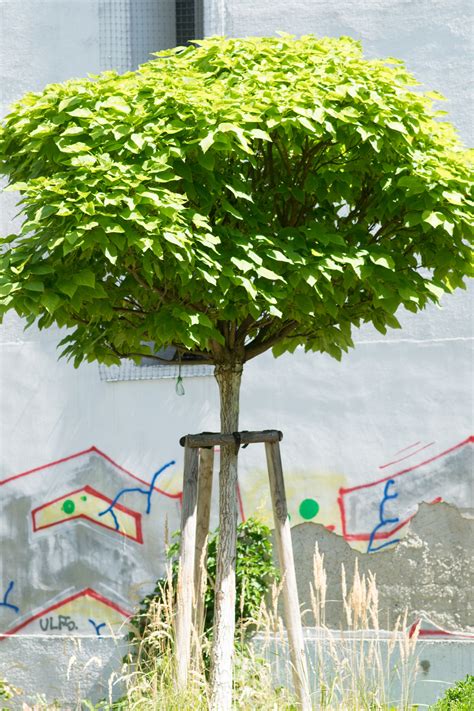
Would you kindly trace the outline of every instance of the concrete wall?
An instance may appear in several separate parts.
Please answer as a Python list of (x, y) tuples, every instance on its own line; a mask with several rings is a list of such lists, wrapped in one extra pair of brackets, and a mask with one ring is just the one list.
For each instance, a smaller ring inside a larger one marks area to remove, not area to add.
[[(121, 697), (124, 687), (117, 678), (121, 676), (122, 660), (127, 651), (125, 640), (111, 637), (96, 638), (87, 636), (55, 637), (36, 634), (20, 637), (12, 637), (0, 642), (2, 646), (0, 653), (0, 679), (5, 678), (19, 692), (8, 702), (2, 701), (2, 709), (24, 710), (32, 708), (36, 711), (47, 708), (47, 704), (58, 704), (49, 708), (58, 709), (62, 711), (78, 711), (83, 709), (82, 701), (87, 700), (95, 703), (101, 700)], [(23, 703), (29, 704), (26, 708)]]
[[(406, 644), (404, 636), (362, 633), (351, 636), (330, 632), (320, 633), (311, 628), (304, 628), (305, 649), (308, 662), (311, 690), (313, 694), (314, 708), (318, 708), (319, 699), (329, 697), (322, 692), (318, 670), (322, 656), (328, 661), (327, 675), (322, 679), (335, 681), (333, 688), (325, 684), (326, 689), (330, 688), (332, 693), (331, 701), (336, 709), (355, 708), (352, 704), (337, 703), (341, 698), (342, 689), (349, 691), (356, 678), (369, 700), (379, 699), (383, 705), (385, 699), (390, 708), (407, 708), (407, 702), (420, 709), (430, 708), (456, 680), (463, 679), (472, 672), (472, 642), (455, 639), (447, 641), (423, 640), (417, 642), (407, 663), (399, 649)], [(272, 676), (277, 686), (288, 688), (293, 686), (288, 648), (279, 636), (273, 637), (264, 636), (253, 640), (259, 655), (271, 665)], [(340, 673), (331, 675), (331, 666), (339, 660), (347, 660)], [(400, 678), (403, 667), (408, 673), (406, 677), (415, 677), (414, 682), (403, 685)], [(386, 670), (390, 669), (392, 673), (381, 674), (373, 661), (376, 657)]]
[[(22, 331), (22, 324), (9, 316), (0, 330), (1, 413), (0, 417), (0, 631), (16, 630), (20, 634), (105, 636), (110, 628), (120, 628), (123, 618), (163, 570), (166, 529), (175, 530), (179, 524), (182, 454), (177, 439), (185, 432), (218, 429), (217, 392), (212, 377), (185, 379), (186, 396), (176, 397), (173, 380), (105, 382), (96, 365), (84, 365), (77, 371), (57, 357), (58, 332)], [(243, 384), (241, 425), (243, 429), (274, 427), (284, 430), (282, 448), (292, 524), (314, 521), (333, 530), (361, 551), (387, 549), (373, 556), (388, 555), (422, 501), (443, 500), (455, 504), (466, 518), (473, 513), (472, 460), (472, 295), (459, 293), (444, 300), (442, 309), (431, 308), (416, 316), (408, 314), (401, 318), (404, 328), (383, 338), (368, 327), (356, 334), (357, 348), (339, 364), (324, 356), (298, 353), (275, 360), (268, 353), (247, 366)], [(349, 34), (362, 39), (368, 56), (399, 55), (422, 82), (448, 96), (447, 108), (465, 140), (470, 141), (472, 107), (469, 102), (469, 6), (465, 0), (340, 2), (336, 3), (309, 2), (289, 3), (205, 0), (206, 33), (271, 34), (280, 29), (296, 33)], [(39, 90), (44, 84), (108, 68), (127, 69), (146, 59), (150, 51), (174, 44), (173, 3), (123, 0), (0, 0), (2, 111), (26, 90)], [(270, 517), (263, 450), (251, 446), (242, 452), (240, 480), (241, 516)], [(472, 624), (457, 595), (439, 605), (428, 578), (415, 578), (399, 593), (415, 606), (414, 594), (425, 595), (424, 611), (459, 629)], [(16, 209), (12, 194), (0, 196), (0, 231), (9, 234)], [(149, 487), (154, 473), (171, 460), (177, 461), (159, 475), (148, 515), (146, 495), (122, 491), (135, 486)], [(121, 491), (119, 531), (111, 514), (100, 515)], [(342, 539), (329, 537), (329, 548), (354, 557)], [(392, 552), (397, 564), (412, 555), (403, 542)], [(0, 641), (2, 667), (12, 659)], [(297, 558), (306, 561), (310, 549), (298, 549)], [(428, 533), (422, 539), (430, 561)]]
[[(440, 503), (430, 505), (424, 504), (412, 520), (405, 538), (391, 550), (378, 552), (368, 556), (357, 552), (338, 536), (319, 525), (308, 522), (296, 526), (292, 529), (300, 602), (303, 610), (313, 610), (310, 587), (315, 585), (312, 562), (316, 544), (324, 560), (323, 565), (327, 578), (326, 602), (324, 606), (324, 627), (315, 628), (312, 612), (305, 613), (305, 641), (313, 691), (317, 694), (319, 681), (318, 666), (324, 658), (325, 678), (338, 677), (337, 689), (342, 682), (344, 667), (339, 666), (336, 674), (335, 660), (345, 658), (356, 667), (362, 655), (373, 655), (376, 649), (390, 675), (374, 673), (374, 681), (380, 694), (381, 677), (393, 705), (401, 698), (400, 671), (400, 647), (407, 648), (407, 632), (418, 622), (420, 627), (418, 641), (406, 665), (408, 671), (417, 676), (413, 689), (413, 702), (421, 705), (434, 703), (448, 686), (472, 671), (474, 630), (474, 609), (472, 595), (474, 584), (474, 521), (465, 518), (453, 507)], [(0, 640), (0, 674), (23, 693), (9, 705), (15, 710), (23, 700), (33, 704), (40, 689), (49, 701), (56, 700), (62, 710), (79, 708), (81, 699), (96, 701), (123, 693), (123, 685), (120, 681), (121, 661), (127, 650), (121, 635), (120, 619), (103, 634), (95, 638), (88, 635), (86, 615), (93, 616), (98, 624), (104, 609), (103, 601), (89, 597), (87, 606), (79, 609), (72, 603), (61, 611), (65, 625), (73, 621), (78, 626), (67, 634), (49, 629), (52, 621), (56, 626), (61, 618), (57, 609), (39, 618), (14, 635)], [(370, 571), (375, 576), (378, 593), (379, 629), (374, 631), (374, 619), (369, 616), (369, 632), (362, 623), (348, 625), (342, 602), (341, 565), (345, 567), (349, 593), (354, 580), (353, 572), (357, 564), (363, 587)], [(269, 660), (276, 682), (292, 687), (286, 636), (275, 635), (269, 630), (254, 640), (258, 653)], [(397, 617), (405, 619), (406, 629), (401, 622), (395, 635), (384, 630), (394, 630)], [(64, 566), (58, 566), (58, 587), (65, 576)], [(373, 669), (369, 668), (365, 683), (368, 690)], [(49, 669), (48, 684), (44, 680), (44, 669)]]
[(327, 580), (325, 623), (331, 629), (342, 629), (347, 623), (342, 602), (341, 565), (345, 568), (349, 589), (357, 566), (360, 575), (368, 577), (369, 572), (375, 575), (378, 594), (380, 627), (392, 630), (398, 617), (407, 610), (408, 625), (420, 620), (422, 636), (428, 636), (433, 629), (440, 628), (448, 632), (470, 634), (474, 640), (474, 601), (472, 593), (474, 586), (474, 520), (463, 517), (455, 507), (443, 503), (422, 504), (409, 525), (407, 533), (399, 543), (391, 548), (366, 555), (354, 550), (346, 541), (316, 524), (308, 522), (294, 527), (292, 533), (300, 602), (306, 612), (303, 618), (306, 625), (312, 625), (316, 622), (312, 611), (311, 586), (315, 587), (317, 567), (312, 564), (315, 547), (323, 557)]

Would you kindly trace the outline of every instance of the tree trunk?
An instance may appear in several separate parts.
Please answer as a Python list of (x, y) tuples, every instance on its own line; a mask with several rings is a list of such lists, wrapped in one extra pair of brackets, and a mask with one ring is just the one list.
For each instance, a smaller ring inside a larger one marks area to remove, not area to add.
[[(211, 711), (230, 711), (232, 704), (232, 671), (235, 624), (235, 596), (236, 531), (238, 514), (237, 501), (237, 448), (233, 445), (221, 446), (219, 485), (219, 543), (217, 555), (217, 566), (215, 596), (214, 627), (211, 657), (211, 690), (210, 707)], [(242, 363), (235, 364), (216, 365), (215, 376), (219, 386), (220, 398), (221, 432), (230, 433), (238, 431), (239, 421), (239, 399), (242, 370)]]

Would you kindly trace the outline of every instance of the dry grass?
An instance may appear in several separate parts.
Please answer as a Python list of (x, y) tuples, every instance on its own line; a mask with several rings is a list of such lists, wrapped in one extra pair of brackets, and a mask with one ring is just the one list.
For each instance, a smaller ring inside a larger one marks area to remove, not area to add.
[(375, 577), (371, 574), (360, 576), (356, 559), (350, 589), (347, 583), (346, 572), (343, 565), (341, 570), (343, 602), (345, 621), (341, 626), (343, 631), (336, 634), (325, 626), (325, 609), (327, 588), (323, 557), (316, 548), (314, 558), (312, 592), (312, 611), (318, 627), (325, 634), (318, 636), (312, 667), (315, 672), (319, 689), (319, 708), (346, 711), (361, 709), (384, 709), (396, 704), (396, 708), (400, 711), (411, 708), (411, 698), (417, 665), (415, 653), (418, 630), (410, 637), (407, 624), (407, 613), (397, 619), (393, 631), (380, 630), (379, 601)]
[[(416, 666), (415, 649), (417, 634), (408, 636), (406, 615), (398, 619), (391, 631), (381, 630), (379, 622), (378, 594), (374, 575), (361, 576), (356, 563), (349, 586), (345, 569), (341, 569), (344, 613), (340, 632), (326, 628), (327, 580), (323, 557), (316, 548), (314, 556), (311, 606), (316, 625), (308, 645), (311, 688), (314, 708), (326, 711), (371, 711), (391, 709), (406, 711), (411, 708), (411, 697)], [(166, 595), (153, 609), (145, 638), (139, 643), (134, 663), (124, 668), (122, 675), (111, 680), (111, 691), (116, 682), (124, 683), (126, 691), (121, 701), (107, 704), (108, 709), (143, 711), (160, 708), (167, 711), (208, 710), (208, 684), (206, 665), (209, 658), (209, 641), (203, 637), (193, 639), (193, 663), (187, 688), (179, 692), (175, 685), (174, 625), (175, 613), (171, 585)], [(249, 621), (238, 630), (234, 666), (234, 706), (235, 710), (288, 711), (298, 708), (291, 692), (291, 670), (284, 627), (279, 611), (281, 584), (273, 588), (267, 606), (262, 606), (258, 619)]]

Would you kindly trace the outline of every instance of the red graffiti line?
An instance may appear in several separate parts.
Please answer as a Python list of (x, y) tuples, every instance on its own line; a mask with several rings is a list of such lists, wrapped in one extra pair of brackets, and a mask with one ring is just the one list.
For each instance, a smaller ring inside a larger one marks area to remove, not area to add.
[(392, 461), (378, 467), (379, 469), (383, 469), (398, 463), (407, 459), (432, 446), (436, 443), (434, 441), (430, 443), (399, 459), (395, 460)]
[(4, 633), (0, 633), (0, 641), (5, 638), (16, 634), (22, 629), (29, 625), (33, 622), (75, 600), (84, 597), (88, 597), (98, 601), (117, 612), (126, 619), (132, 618), (132, 612), (126, 610), (111, 600), (105, 597), (91, 588), (87, 588), (81, 591), (63, 599), (44, 609), (33, 615), (21, 623)]
[(106, 524), (83, 513), (75, 515), (67, 515), (63, 518), (48, 524), (41, 525), (37, 525), (37, 515), (40, 511), (61, 500), (83, 492), (99, 499), (109, 505), (112, 503), (112, 500), (88, 485), (63, 495), (36, 508), (32, 511), (33, 531), (35, 532), (76, 519), (85, 519), (96, 525), (123, 536), (131, 539), (143, 545), (143, 540), (141, 520), (141, 514), (127, 507), (117, 503), (114, 508), (127, 514), (135, 520), (136, 535), (126, 533), (120, 529), (118, 530), (114, 527)]
[[(52, 467), (88, 454), (94, 453), (106, 460), (117, 469), (133, 479), (148, 486), (151, 484), (123, 467), (116, 462), (110, 457), (95, 446), (91, 446), (90, 448), (62, 458), (54, 461), (17, 474), (0, 481), (0, 486), (25, 476), (41, 471), (46, 470)], [(155, 486), (154, 490), (166, 497), (179, 500), (181, 497), (181, 493), (172, 494), (161, 489)]]
[(422, 442), (418, 441), (408, 446), (397, 451), (394, 456), (396, 456), (420, 444)]
[[(355, 491), (367, 489), (381, 484), (400, 476), (411, 473), (471, 443), (474, 443), (474, 435), (472, 435), (450, 448), (431, 458), (413, 466), (372, 482), (348, 488), (339, 488), (339, 495), (337, 500), (340, 512), (343, 537), (349, 541), (368, 541), (370, 538), (370, 533), (349, 533), (347, 529), (347, 523), (344, 500), (345, 495)], [(376, 532), (374, 539), (386, 539), (402, 528), (413, 518), (413, 515), (400, 522), (400, 524), (394, 528), (385, 532)]]
[[(434, 629), (428, 629), (418, 628), (418, 637), (453, 637), (470, 639), (474, 639), (474, 635), (469, 633), (454, 631), (448, 631), (440, 628)], [(411, 625), (409, 632), (409, 638), (412, 638), (416, 631), (417, 627), (419, 627), (422, 621), (418, 620)]]
[[(94, 453), (100, 456), (111, 464), (117, 469), (142, 484), (150, 487), (150, 483), (134, 474), (117, 463), (109, 456), (93, 445), (89, 448), (51, 462), (14, 475), (0, 481), (0, 486), (20, 478), (55, 466), (88, 454)], [(178, 501), (182, 507), (182, 492), (175, 493), (171, 493), (154, 486), (154, 491), (167, 497)], [(240, 488), (239, 484), (237, 484), (237, 493), (239, 509), (242, 521), (246, 520)]]

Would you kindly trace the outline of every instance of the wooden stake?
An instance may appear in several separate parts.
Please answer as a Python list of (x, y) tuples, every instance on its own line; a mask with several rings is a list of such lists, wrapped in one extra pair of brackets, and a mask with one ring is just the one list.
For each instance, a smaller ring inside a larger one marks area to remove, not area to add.
[(287, 505), (280, 451), (278, 442), (266, 442), (265, 446), (275, 525), (275, 535), (281, 572), (283, 579), (282, 589), (289, 646), (295, 690), (302, 711), (311, 711), (311, 703), (308, 680), (308, 676), (296, 580), (290, 525), (288, 516)]
[(283, 436), (281, 431), (275, 430), (265, 430), (261, 431), (244, 431), (229, 433), (212, 433), (206, 432), (198, 434), (189, 434), (180, 438), (180, 442), (181, 446), (198, 447), (223, 446), (236, 443), (235, 435), (238, 435), (239, 442), (243, 445), (266, 442), (280, 442)]
[(192, 624), (192, 614), (194, 591), (194, 569), (196, 538), (196, 518), (198, 479), (198, 463), (199, 453), (197, 449), (185, 445), (182, 501), (181, 538), (178, 579), (177, 600), (176, 635), (177, 675), (178, 686), (182, 688), (186, 686), (190, 663)]
[(204, 617), (207, 570), (207, 548), (209, 529), (212, 489), (214, 458), (214, 449), (212, 447), (200, 450), (199, 480), (198, 484), (197, 517), (194, 579), (195, 609), (194, 626), (199, 639), (204, 629)]
[[(279, 445), (282, 435), (278, 430), (265, 430), (260, 432), (208, 433), (186, 436), (179, 441), (185, 448), (181, 533), (181, 546), (178, 581), (178, 601), (176, 642), (178, 686), (186, 686), (190, 663), (193, 616), (192, 617), (193, 596), (197, 607), (194, 621), (201, 632), (204, 616), (204, 589), (202, 572), (205, 565), (212, 485), (213, 449), (202, 450), (199, 476), (201, 480), (198, 491), (199, 448), (219, 444), (224, 447), (224, 457), (230, 455), (228, 468), (229, 481), (222, 481), (228, 488), (220, 490), (220, 522), (226, 525), (227, 536), (219, 543), (225, 547), (224, 571), (220, 571), (222, 606), (216, 605), (214, 625), (216, 635), (214, 641), (210, 708), (214, 711), (223, 711), (231, 708), (232, 673), (230, 663), (234, 631), (233, 614), (235, 599), (235, 572), (232, 561), (232, 553), (235, 559), (235, 539), (236, 521), (232, 520), (236, 514), (235, 499), (237, 451), (240, 444), (265, 442), (268, 469), (275, 524), (275, 536), (283, 582), (282, 588), (288, 638), (295, 690), (301, 711), (311, 711), (311, 702), (291, 538)], [(232, 423), (223, 422), (224, 428), (232, 431)], [(235, 450), (228, 449), (234, 443)], [(217, 640), (218, 632), (222, 638)]]

